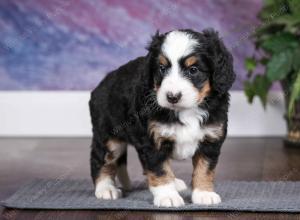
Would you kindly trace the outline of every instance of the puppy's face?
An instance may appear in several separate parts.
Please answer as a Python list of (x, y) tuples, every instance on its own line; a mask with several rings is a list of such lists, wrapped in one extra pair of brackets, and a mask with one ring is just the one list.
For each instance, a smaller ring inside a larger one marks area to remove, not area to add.
[(208, 67), (200, 52), (201, 48), (201, 44), (195, 36), (183, 31), (172, 31), (167, 34), (163, 40), (159, 52), (157, 55), (156, 63), (157, 67), (155, 72), (154, 81), (158, 104), (162, 107), (174, 110), (180, 110), (192, 108), (198, 106), (209, 94), (211, 90)]
[(217, 32), (209, 29), (199, 33), (191, 30), (180, 30), (174, 31), (161, 35), (158, 32), (154, 37), (149, 47), (150, 67), (150, 71), (153, 76), (154, 89), (156, 93), (157, 103), (162, 107), (178, 111), (185, 109), (194, 108), (202, 104), (208, 96), (220, 96), (228, 92), (232, 85), (235, 79), (235, 74), (233, 68), (233, 60), (232, 56), (228, 51), (219, 37)]

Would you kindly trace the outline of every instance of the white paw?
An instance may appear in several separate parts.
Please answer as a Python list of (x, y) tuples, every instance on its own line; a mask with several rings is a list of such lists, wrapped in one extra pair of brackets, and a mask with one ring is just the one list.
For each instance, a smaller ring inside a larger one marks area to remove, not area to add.
[(160, 196), (155, 196), (154, 199), (154, 205), (160, 207), (177, 207), (182, 206), (184, 205), (184, 201), (180, 195), (179, 195), (177, 191), (176, 190), (176, 194), (175, 192), (172, 194)]
[(122, 197), (122, 193), (120, 189), (119, 189), (115, 186), (113, 181), (110, 179), (105, 179), (97, 183), (95, 191), (95, 196), (99, 199), (101, 199), (114, 200), (119, 198)]
[(174, 181), (176, 190), (179, 192), (183, 191), (187, 189), (187, 187), (184, 181), (180, 179), (176, 178), (175, 179)]
[(221, 200), (220, 196), (216, 193), (215, 192), (201, 191), (197, 189), (195, 189), (192, 194), (192, 201), (194, 204), (203, 205), (210, 205), (217, 204), (221, 202)]
[(184, 201), (177, 191), (175, 187), (175, 186), (174, 182), (171, 182), (171, 183), (159, 186), (154, 187), (150, 187), (150, 191), (153, 193), (154, 199), (154, 205), (160, 207), (177, 207), (182, 206), (184, 205)]

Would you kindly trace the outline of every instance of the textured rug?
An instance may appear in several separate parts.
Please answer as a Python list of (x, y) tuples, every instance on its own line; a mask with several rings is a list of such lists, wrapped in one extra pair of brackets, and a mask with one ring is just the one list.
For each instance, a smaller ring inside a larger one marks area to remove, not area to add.
[(144, 183), (134, 183), (134, 190), (124, 193), (124, 197), (120, 199), (111, 201), (105, 200), (99, 200), (95, 198), (94, 193), (93, 186), (90, 180), (36, 180), (19, 189), (16, 193), (2, 203), (3, 207), (26, 209), (76, 209), (81, 210), (85, 209), (108, 210), (131, 210), (186, 211), (199, 211), (203, 210), (226, 211), (242, 211), (265, 212), (291, 212), (295, 213), (300, 212), (300, 182), (260, 182), (230, 181), (220, 182), (216, 183), (216, 192), (220, 194), (223, 202), (217, 205), (205, 206), (195, 205), (191, 203), (191, 191), (187, 190), (181, 193), (185, 201), (186, 205), (178, 208), (161, 208), (155, 207), (152, 203), (153, 198), (151, 194), (147, 189)]

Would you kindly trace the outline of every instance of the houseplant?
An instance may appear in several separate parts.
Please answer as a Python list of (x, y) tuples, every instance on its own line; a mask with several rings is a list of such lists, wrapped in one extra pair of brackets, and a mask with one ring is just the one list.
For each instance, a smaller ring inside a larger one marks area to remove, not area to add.
[(267, 95), (271, 87), (274, 82), (279, 82), (282, 88), (284, 94), (286, 106), (286, 111), (285, 118), (287, 122), (288, 133), (285, 139), (286, 145), (293, 145), (300, 146), (300, 0), (265, 0), (263, 7), (258, 16), (261, 22), (259, 26), (255, 28), (252, 37), (256, 47), (256, 53), (251, 57), (246, 58), (245, 62), (245, 66), (248, 72), (247, 79), (244, 84), (244, 90), (249, 102), (252, 103), (254, 97), (258, 96), (265, 108), (267, 100)]

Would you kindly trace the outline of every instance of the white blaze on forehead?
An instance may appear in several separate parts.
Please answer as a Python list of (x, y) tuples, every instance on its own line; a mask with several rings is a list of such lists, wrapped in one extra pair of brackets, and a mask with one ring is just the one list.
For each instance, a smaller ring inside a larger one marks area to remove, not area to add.
[(191, 35), (185, 32), (179, 31), (172, 31), (167, 35), (165, 40), (162, 46), (162, 50), (165, 56), (171, 61), (172, 65), (174, 65), (180, 58), (190, 54), (193, 50), (194, 47), (197, 46), (198, 42), (194, 39), (193, 39)]
[(171, 64), (171, 66), (163, 80), (160, 88), (157, 95), (157, 99), (160, 106), (169, 107), (170, 105), (167, 100), (166, 95), (169, 92), (176, 94), (181, 93), (182, 97), (176, 105), (177, 107), (182, 108), (189, 108), (193, 107), (197, 105), (198, 93), (197, 89), (193, 86), (192, 82), (181, 74), (181, 69), (179, 64), (179, 60), (184, 57), (192, 53), (195, 48), (198, 44), (197, 40), (192, 37), (193, 36), (186, 32), (180, 31), (174, 31), (167, 34), (166, 38), (162, 46), (162, 53), (167, 57)]

